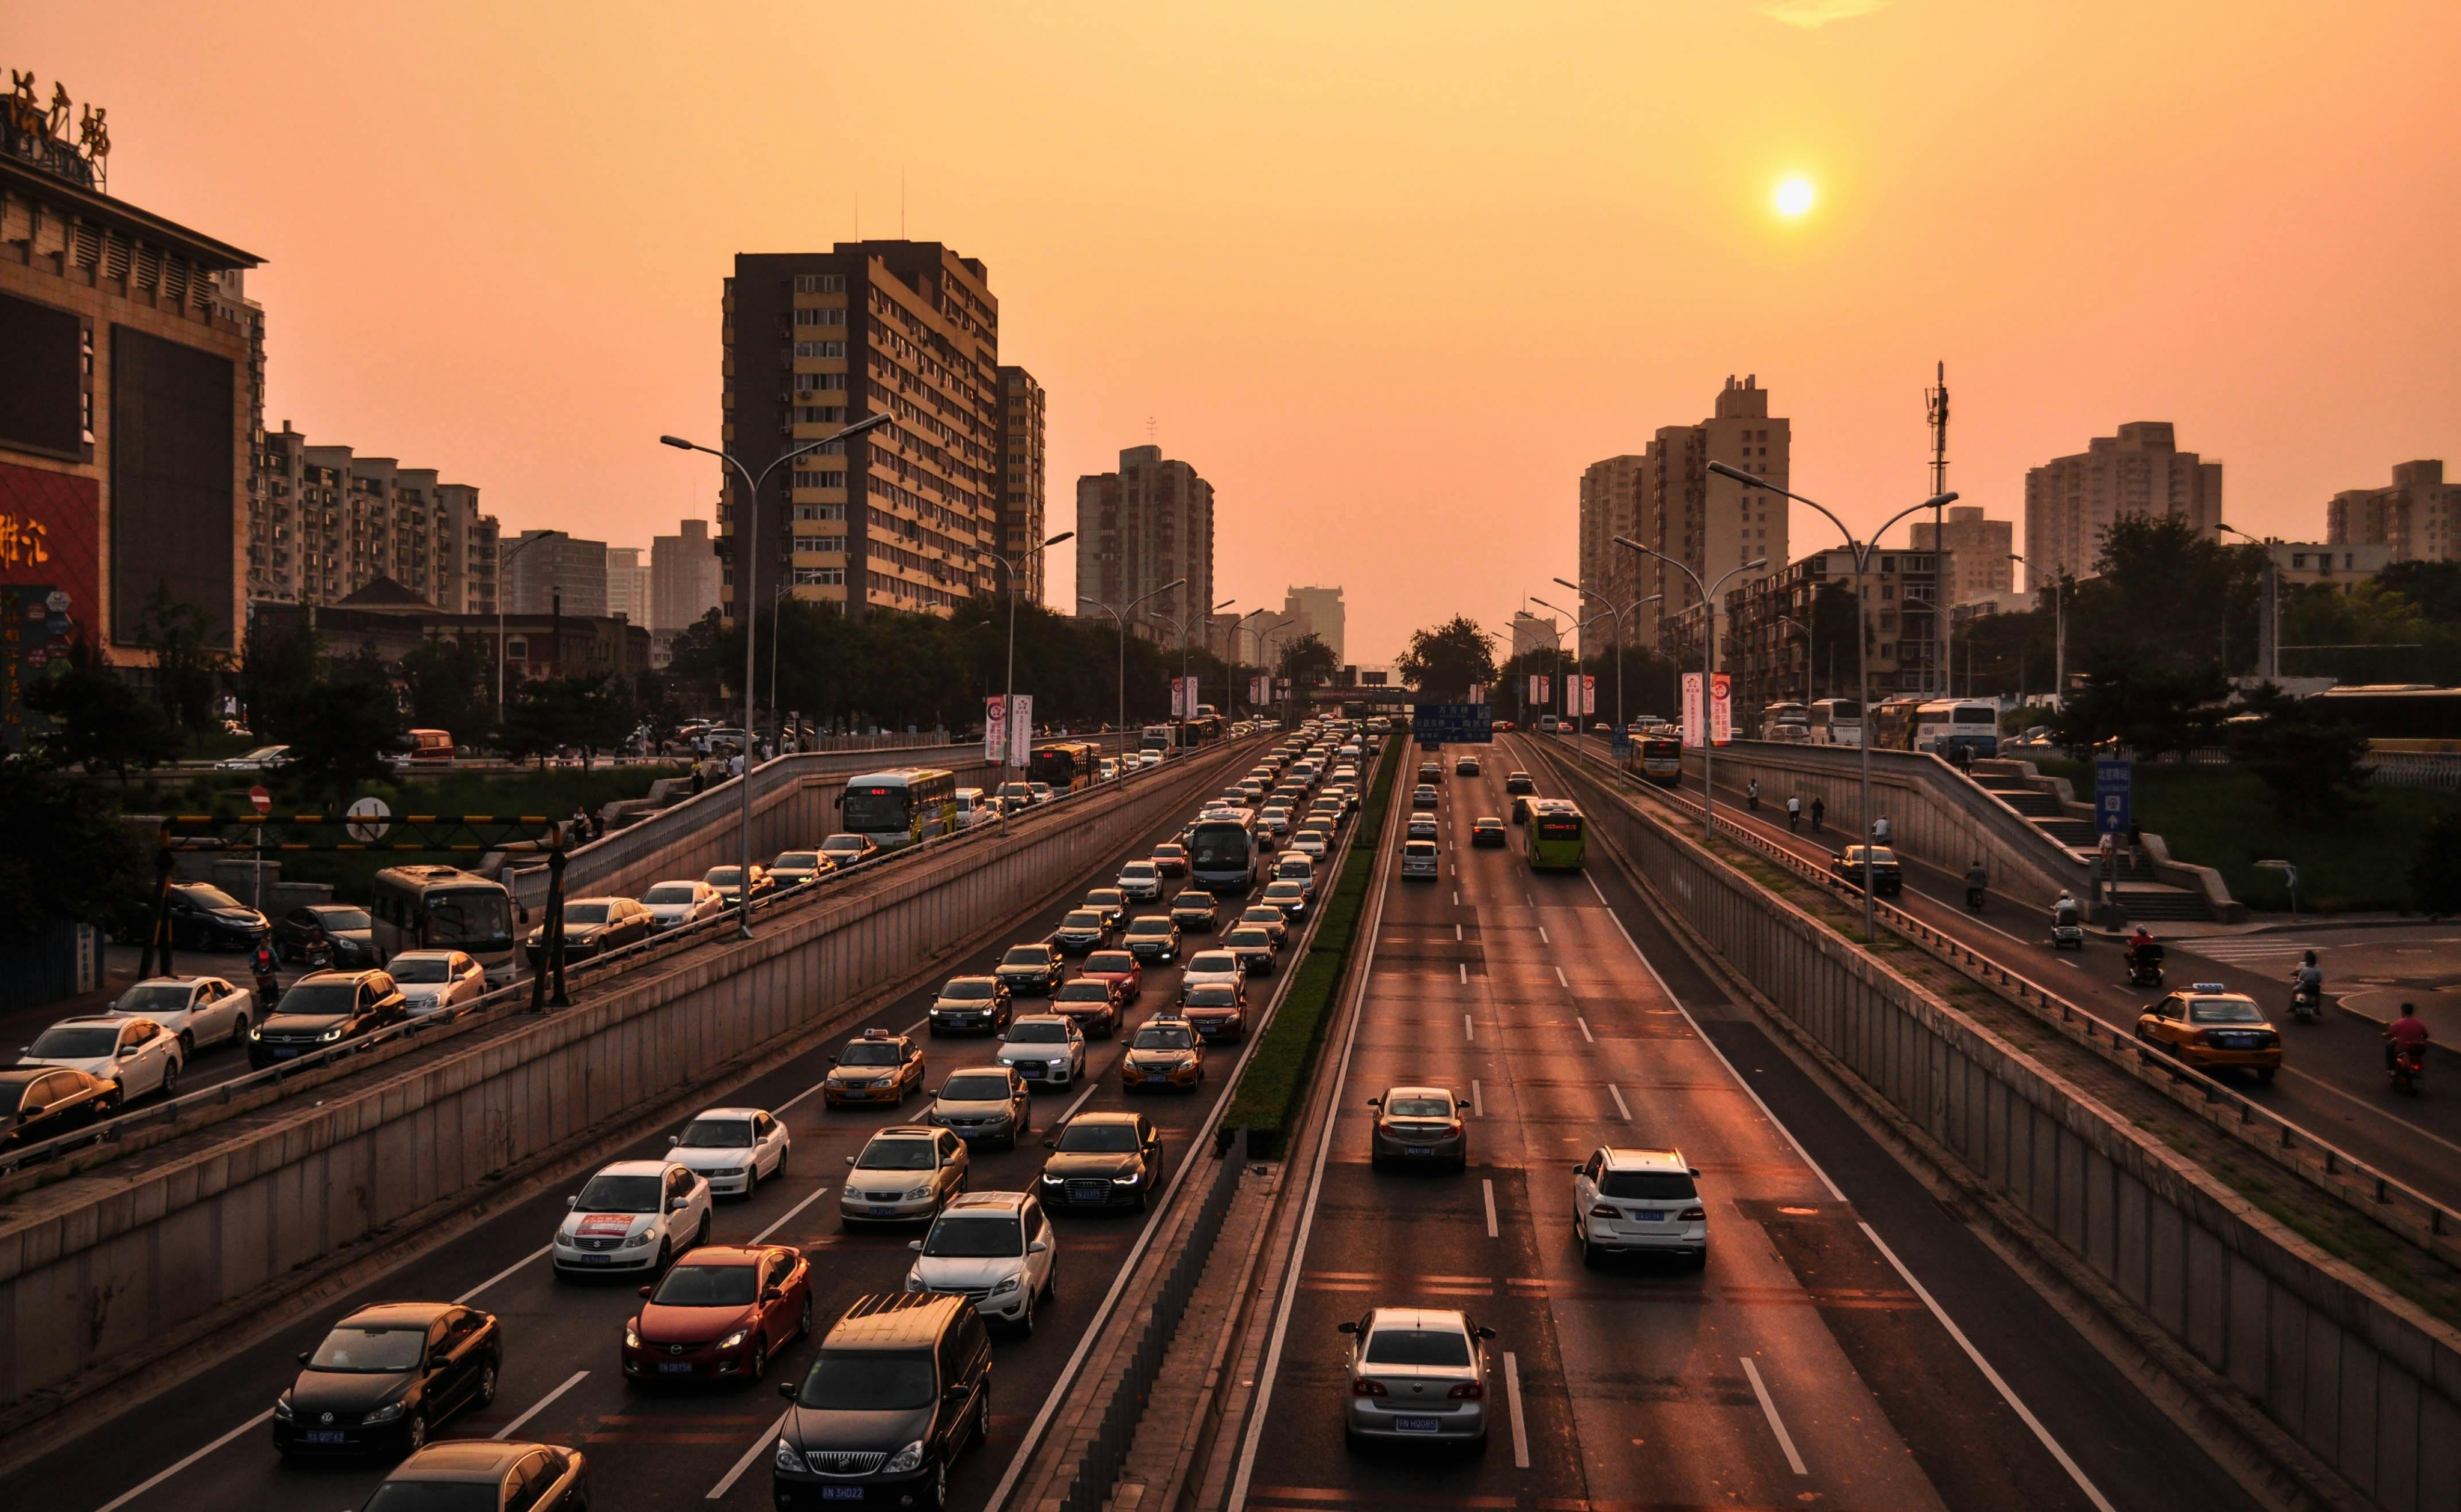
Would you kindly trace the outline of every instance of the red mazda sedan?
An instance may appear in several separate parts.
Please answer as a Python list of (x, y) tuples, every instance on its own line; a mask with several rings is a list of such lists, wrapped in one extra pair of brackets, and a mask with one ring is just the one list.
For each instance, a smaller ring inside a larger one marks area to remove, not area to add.
[(783, 1246), (707, 1246), (686, 1250), (655, 1286), (640, 1288), (647, 1304), (625, 1326), (623, 1363), (627, 1381), (640, 1383), (668, 1380), (758, 1382), (773, 1353), (810, 1331), (813, 1306), (808, 1263), (797, 1248)]

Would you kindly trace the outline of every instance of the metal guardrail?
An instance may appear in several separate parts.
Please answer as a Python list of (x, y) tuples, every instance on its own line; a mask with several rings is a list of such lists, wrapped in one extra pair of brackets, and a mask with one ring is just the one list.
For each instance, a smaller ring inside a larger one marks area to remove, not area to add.
[[(118, 1113), (71, 1133), (0, 1153), (0, 1178), (99, 1145), (118, 1145), (134, 1134), (199, 1113), (222, 1110), (243, 1096), (272, 1089), (310, 1072), (328, 1070), (381, 1050), (450, 1037), (529, 1012), (530, 979), (524, 976), (454, 1010), (439, 1011), (193, 1092)], [(752, 902), (756, 916), (827, 897), (836, 886), (914, 864), (919, 857), (944, 855), (951, 847), (1005, 835), (1018, 820), (1063, 812), (1133, 788), (1145, 778), (1184, 772), (1185, 765), (1167, 762), (1130, 773), (1118, 783), (1096, 783), (1009, 819), (982, 822), (818, 876)], [(567, 963), (567, 979), (603, 974), (610, 967), (629, 969), (682, 952), (735, 929), (738, 917), (732, 907), (707, 919), (656, 933), (615, 950)], [(1226, 752), (1238, 742), (1227, 741), (1212, 749)]]
[[(1874, 915), (1895, 934), (2025, 1012), (2039, 1021), (2268, 1160), (2446, 1264), (2461, 1265), (2461, 1211), (2442, 1203), (2215, 1079), (2104, 1022), (2071, 1000), (1936, 928), (1898, 906), (1873, 899)], [(1722, 834), (1859, 907), (1860, 889), (1722, 815), (1715, 820)], [(1609, 766), (1619, 794), (1628, 786), (1697, 820), (1701, 807), (1687, 798), (1630, 781), (1628, 775)], [(1583, 756), (1583, 767), (1600, 764)]]

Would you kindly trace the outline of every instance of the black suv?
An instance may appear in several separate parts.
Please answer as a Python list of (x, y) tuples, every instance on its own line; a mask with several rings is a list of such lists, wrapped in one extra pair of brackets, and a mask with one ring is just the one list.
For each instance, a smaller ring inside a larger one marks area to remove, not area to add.
[(382, 970), (311, 972), (285, 991), (277, 1008), (250, 1030), (247, 1048), (251, 1068), (259, 1069), (404, 1022), (410, 1016), (406, 1000), (390, 975)]
[(845, 1503), (944, 1506), (950, 1468), (958, 1456), (986, 1437), (992, 1352), (989, 1336), (970, 1298), (924, 1291), (860, 1297), (829, 1331), (801, 1382), (781, 1382), (780, 1393), (792, 1402), (773, 1454), (773, 1505), (781, 1512), (823, 1512)]

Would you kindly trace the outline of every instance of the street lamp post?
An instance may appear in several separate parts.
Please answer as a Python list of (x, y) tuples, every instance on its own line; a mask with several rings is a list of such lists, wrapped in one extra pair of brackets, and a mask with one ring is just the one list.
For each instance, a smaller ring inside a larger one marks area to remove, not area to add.
[[(981, 555), (998, 564), (1002, 569), (1009, 598), (1008, 632), (1003, 720), (1014, 719), (1014, 671), (1016, 601), (1020, 597), (1016, 581), (1016, 570), (1027, 560), (1053, 546), (1072, 539), (1076, 532), (1066, 531), (1053, 536), (1018, 556), (1015, 562), (999, 553), (979, 549)], [(1009, 812), (1004, 799), (996, 804), (998, 819), (1004, 823)], [(1115, 777), (1125, 775), (1115, 768)], [(1002, 753), (1002, 762), (1006, 763), (1006, 753)]]
[(734, 561), (738, 573), (735, 599), (745, 632), (743, 764), (739, 800), (741, 868), (738, 874), (738, 938), (750, 938), (752, 843), (753, 840), (750, 794), (752, 774), (751, 742), (755, 726), (757, 664), (754, 641), (758, 616), (750, 607), (753, 584), (757, 577), (760, 490), (769, 475), (792, 459), (889, 423), (894, 416), (883, 412), (844, 427), (832, 437), (810, 441), (783, 453), (756, 475), (730, 452), (703, 446), (671, 434), (660, 437), (660, 444), (717, 457), (735, 470), (746, 485), (745, 548)]
[(1858, 725), (1860, 821), (1863, 833), (1863, 908), (1866, 944), (1876, 941), (1876, 922), (1872, 891), (1871, 752), (1874, 724), (1871, 713), (1868, 659), (1870, 636), (1866, 607), (1867, 584), (1870, 556), (1888, 527), (1923, 509), (1942, 507), (1959, 497), (1954, 491), (1941, 493), (1898, 512), (1874, 529), (1869, 542), (1858, 541), (1834, 513), (1822, 504), (1773, 482), (1719, 461), (1709, 462), (1709, 470), (1741, 481), (1746, 486), (1772, 492), (1815, 509), (1838, 528), (1856, 563), (1857, 671), (1860, 711)]
[(1118, 726), (1121, 741), (1120, 755), (1117, 759), (1121, 770), (1124, 770), (1125, 717), (1124, 713), (1124, 649), (1129, 612), (1144, 603), (1182, 586), (1188, 580), (1181, 578), (1130, 601), (1127, 605), (1116, 608), (1093, 599), (1081, 596), (1078, 603), (1099, 608), (1114, 619), (1119, 634), (1119, 671), (1118, 675), (1119, 700)]
[(508, 552), (503, 549), (500, 542), (496, 582), (496, 595), (498, 606), (496, 715), (500, 737), (505, 711), (505, 602), (507, 591), (506, 567), (522, 551), (547, 539), (563, 537), (567, 534), (560, 530), (546, 530), (520, 541)]
[(1701, 596), (1704, 613), (1702, 712), (1703, 794), (1704, 841), (1713, 837), (1714, 791), (1713, 761), (1715, 742), (1713, 722), (1716, 595), (1732, 577), (1767, 565), (1765, 556), (1737, 565), (1704, 586), (1700, 576), (1687, 565), (1626, 537), (1615, 537), (1617, 543), (1655, 558), (1685, 573)]
[[(2064, 576), (2054, 580), (2055, 633), (2055, 674), (2053, 700), (2055, 707), (2064, 707), (2065, 684), (2065, 600), (2067, 582)], [(2009, 558), (2028, 567), (2029, 577), (2034, 571), (2033, 564), (2021, 555), (2011, 551)]]

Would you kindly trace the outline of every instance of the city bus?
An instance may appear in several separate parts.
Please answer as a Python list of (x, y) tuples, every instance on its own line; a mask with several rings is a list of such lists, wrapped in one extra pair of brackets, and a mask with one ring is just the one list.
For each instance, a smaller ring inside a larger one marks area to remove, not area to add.
[(1253, 812), (1244, 808), (1214, 812), (1199, 818), (1185, 834), (1191, 884), (1218, 895), (1245, 894), (1257, 882), (1262, 847), (1258, 844)]
[(1921, 704), (1915, 713), (1913, 749), (1932, 752), (1948, 760), (1960, 747), (1979, 759), (1996, 756), (1999, 738), (1997, 704), (1985, 701), (1937, 700)]
[(1634, 739), (1634, 768), (1645, 780), (1664, 786), (1678, 786), (1681, 776), (1681, 743), (1680, 737), (1669, 735), (1645, 735)]
[(1586, 837), (1586, 818), (1574, 804), (1565, 799), (1542, 799), (1535, 802), (1524, 831), (1524, 854), (1531, 870), (1580, 870), (1583, 866)]
[(1813, 702), (1808, 709), (1810, 738), (1812, 744), (1849, 746), (1861, 745), (1862, 707), (1858, 699), (1830, 697)]
[(1100, 755), (1098, 747), (1089, 741), (1051, 741), (1032, 749), (1028, 771), (1032, 779), (1048, 784), (1057, 795), (1074, 792), (1091, 785), (1096, 778)]
[(371, 909), (372, 945), (379, 961), (388, 961), (404, 950), (447, 948), (462, 950), (482, 964), (490, 989), (512, 981), (515, 963), (513, 909), (508, 890), (498, 882), (444, 864), (416, 864), (380, 869), (374, 874)]
[(842, 830), (866, 836), (884, 850), (892, 850), (957, 829), (955, 774), (944, 769), (902, 768), (851, 777), (837, 800)]

